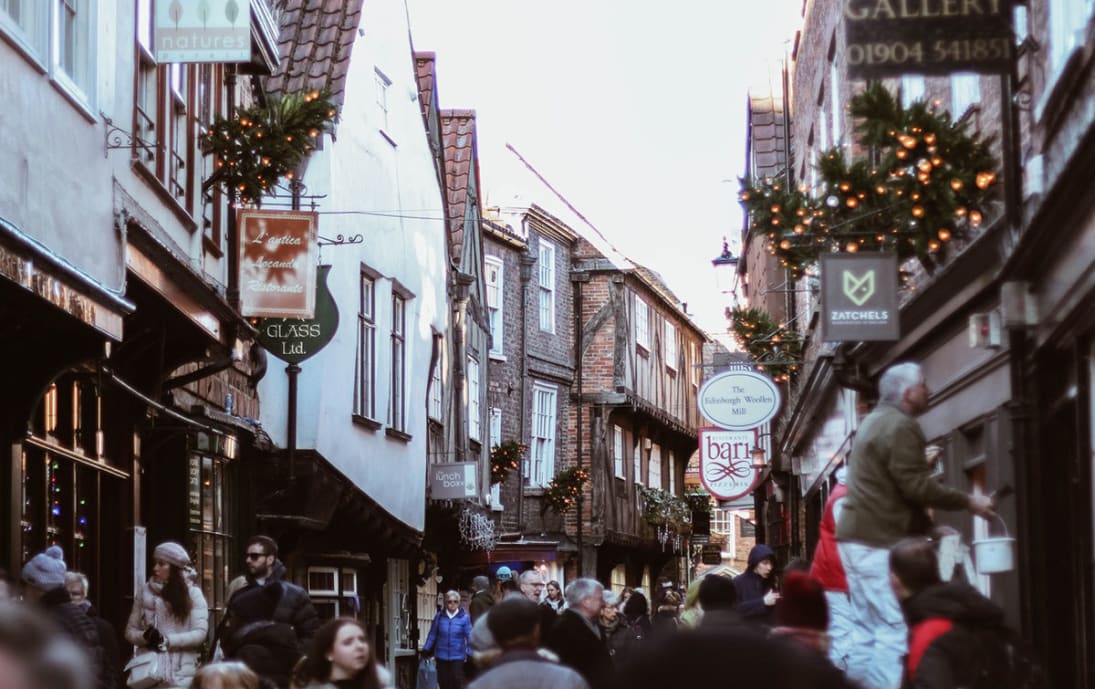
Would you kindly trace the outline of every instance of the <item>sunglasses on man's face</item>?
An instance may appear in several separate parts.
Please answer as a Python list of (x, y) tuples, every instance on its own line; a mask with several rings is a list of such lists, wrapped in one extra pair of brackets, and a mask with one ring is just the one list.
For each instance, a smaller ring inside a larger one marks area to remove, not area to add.
[(246, 555), (246, 560), (258, 560), (262, 558), (268, 556), (264, 553), (247, 552)]

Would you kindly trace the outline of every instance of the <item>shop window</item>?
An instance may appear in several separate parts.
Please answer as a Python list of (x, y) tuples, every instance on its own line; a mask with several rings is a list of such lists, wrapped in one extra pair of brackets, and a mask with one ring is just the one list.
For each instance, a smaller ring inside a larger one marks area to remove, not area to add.
[(387, 559), (387, 582), (385, 587), (387, 594), (388, 667), (395, 667), (395, 658), (408, 652), (410, 642), (409, 627), (411, 610), (408, 598), (409, 561), (402, 559)]
[(626, 571), (626, 566), (623, 564), (619, 564), (612, 569), (610, 576), (610, 590), (618, 595), (627, 586)]
[(330, 566), (313, 566), (307, 568), (307, 590), (319, 617), (324, 620), (345, 616), (356, 617), (361, 613), (361, 606), (358, 594), (358, 573), (355, 569)]
[(187, 456), (188, 508), (188, 547), (194, 558), (194, 567), (198, 573), (199, 581), (215, 619), (219, 619), (225, 609), (227, 585), (238, 562), (234, 535), (238, 532), (234, 518), (234, 497), (237, 493), (234, 469), (231, 460), (235, 453), (235, 437), (217, 434), (197, 433), (190, 438), (190, 450)]

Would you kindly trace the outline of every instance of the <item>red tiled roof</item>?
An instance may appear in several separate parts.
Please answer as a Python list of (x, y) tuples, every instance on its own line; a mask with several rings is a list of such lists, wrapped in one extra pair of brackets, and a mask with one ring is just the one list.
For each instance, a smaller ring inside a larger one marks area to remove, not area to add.
[(435, 65), (436, 57), (434, 52), (415, 51), (414, 55), (416, 67), (416, 72), (421, 112), (428, 125), (428, 115), (433, 102), (436, 79)]
[(336, 104), (341, 106), (353, 45), (360, 23), (363, 0), (284, 0), (276, 11), (279, 28), (278, 46), (280, 62), (276, 72), (265, 80), (267, 93), (277, 95), (313, 89), (329, 89)]
[[(441, 125), (444, 166), (444, 183), (448, 210), (449, 232), (452, 259), (458, 261), (462, 253), (465, 230), (465, 215), (468, 202), (478, 205), (478, 196), (469, 196), (469, 184), (473, 182), (476, 193), (479, 188), (479, 174), (474, 110), (441, 110)], [(474, 174), (474, 182), (470, 179)]]

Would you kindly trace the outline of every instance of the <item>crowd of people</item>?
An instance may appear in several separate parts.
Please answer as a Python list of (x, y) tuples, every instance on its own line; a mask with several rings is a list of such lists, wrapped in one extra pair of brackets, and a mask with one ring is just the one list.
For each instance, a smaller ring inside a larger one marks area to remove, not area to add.
[[(841, 467), (821, 517), (817, 547), (810, 563), (793, 559), (777, 571), (776, 553), (764, 543), (751, 548), (745, 571), (733, 578), (712, 572), (683, 589), (661, 577), (649, 592), (627, 587), (615, 593), (593, 578), (576, 578), (564, 587), (532, 568), (518, 572), (507, 566), (473, 578), (467, 598), (456, 588), (443, 594), (423, 645), (419, 689), (547, 689), (594, 689), (681, 686), (730, 677), (742, 682), (776, 682), (776, 686), (941, 689), (1038, 686), (1036, 666), (1021, 655), (1016, 637), (1005, 627), (1003, 611), (966, 582), (940, 570), (931, 509), (964, 509), (986, 518), (995, 512), (992, 498), (947, 488), (933, 475), (933, 455), (915, 418), (926, 409), (928, 394), (922, 371), (914, 364), (900, 364), (881, 375), (879, 404), (860, 424), (846, 468)], [(245, 544), (246, 572), (229, 584), (226, 611), (211, 636), (209, 610), (186, 548), (167, 540), (152, 550), (152, 576), (138, 588), (121, 638), (133, 645), (133, 658), (124, 666), (116, 632), (89, 601), (87, 576), (67, 569), (61, 548), (53, 545), (26, 561), (17, 584), (0, 575), (0, 686), (7, 689), (383, 689), (394, 686), (362, 622), (346, 617), (322, 623), (305, 590), (289, 580), (275, 540), (260, 534)]]

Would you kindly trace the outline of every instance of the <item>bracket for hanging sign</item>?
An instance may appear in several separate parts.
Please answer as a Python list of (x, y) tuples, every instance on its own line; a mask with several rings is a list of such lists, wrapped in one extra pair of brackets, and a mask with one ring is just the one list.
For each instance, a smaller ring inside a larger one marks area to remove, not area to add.
[(321, 246), (340, 245), (363, 244), (363, 235), (359, 232), (358, 234), (345, 236), (342, 234), (338, 234), (333, 238), (329, 238), (321, 236), (318, 237), (318, 244)]

